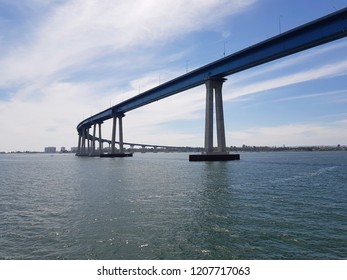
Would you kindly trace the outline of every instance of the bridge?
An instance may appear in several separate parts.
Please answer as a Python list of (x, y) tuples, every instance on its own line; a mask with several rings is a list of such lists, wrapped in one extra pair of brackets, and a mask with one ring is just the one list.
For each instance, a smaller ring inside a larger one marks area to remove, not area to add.
[[(204, 152), (200, 155), (191, 155), (189, 160), (226, 160), (239, 159), (239, 155), (227, 154), (226, 148), (222, 94), (222, 85), (226, 81), (225, 77), (262, 64), (330, 42), (347, 36), (347, 7), (325, 16), (278, 35), (206, 65), (153, 88), (92, 116), (79, 123), (77, 127), (78, 135), (78, 150), (76, 156), (95, 156), (96, 129), (98, 125), (99, 155), (102, 155), (101, 124), (108, 119), (113, 119), (111, 146), (110, 156), (127, 156), (124, 152), (124, 148), (122, 120), (126, 113), (137, 108), (203, 84), (206, 85), (205, 137)], [(216, 113), (217, 148), (213, 144), (213, 123), (214, 105)], [(119, 128), (118, 142), (116, 140), (116, 133), (117, 119)], [(119, 142), (119, 152), (116, 153), (115, 143)], [(89, 135), (89, 131), (93, 126), (93, 134)]]

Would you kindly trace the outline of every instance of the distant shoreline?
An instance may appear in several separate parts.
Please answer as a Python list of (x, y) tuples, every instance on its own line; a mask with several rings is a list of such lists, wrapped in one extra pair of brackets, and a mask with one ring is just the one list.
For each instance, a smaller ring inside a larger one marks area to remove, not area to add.
[(245, 145), (241, 147), (231, 147), (230, 151), (235, 151), (239, 152), (246, 151), (252, 151), (256, 152), (263, 151), (265, 152), (269, 151), (273, 152), (290, 151), (299, 151), (297, 152), (304, 151), (347, 151), (347, 146), (343, 145), (331, 146), (296, 146), (290, 147), (292, 146), (285, 147), (287, 146), (279, 147), (259, 146), (245, 146)]
[[(244, 145), (241, 147), (232, 146), (227, 148), (227, 152), (286, 152), (319, 151), (347, 151), (347, 145), (327, 146), (290, 146), (286, 147), (286, 146), (281, 147), (271, 146), (273, 147), (267, 146), (250, 146)], [(139, 149), (126, 149), (126, 151), (136, 152), (141, 153), (145, 152), (146, 153), (163, 152), (167, 153), (168, 152), (202, 152), (204, 148), (200, 147), (178, 147), (171, 149), (157, 149), (156, 152), (153, 148)], [(35, 151), (13, 151), (11, 152), (0, 152), (0, 154), (73, 154), (76, 153), (71, 151), (51, 153)]]

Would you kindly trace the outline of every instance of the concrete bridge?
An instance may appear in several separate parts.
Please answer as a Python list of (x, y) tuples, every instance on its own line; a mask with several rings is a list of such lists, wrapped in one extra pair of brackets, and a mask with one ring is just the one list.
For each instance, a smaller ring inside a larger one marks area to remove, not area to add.
[[(78, 156), (90, 155), (91, 149), (95, 148), (97, 126), (99, 139), (102, 139), (101, 126), (103, 122), (109, 119), (113, 119), (111, 146), (109, 156), (127, 156), (123, 150), (123, 127), (122, 120), (126, 112), (200, 85), (205, 84), (206, 88), (205, 138), (204, 151), (201, 155), (191, 155), (189, 160), (228, 160), (239, 159), (239, 155), (226, 153), (226, 146), (224, 122), (222, 92), (222, 84), (226, 81), (225, 77), (268, 62), (330, 42), (347, 36), (347, 7), (331, 14), (278, 35), (206, 65), (158, 86), (118, 104), (80, 122), (77, 127), (78, 135)], [(213, 144), (213, 118), (214, 106), (216, 111), (217, 148)], [(99, 141), (99, 150), (102, 154), (102, 141)], [(120, 147), (117, 153), (115, 146), (117, 141)], [(116, 139), (117, 121), (118, 123), (118, 142)], [(93, 135), (89, 134), (93, 127)]]

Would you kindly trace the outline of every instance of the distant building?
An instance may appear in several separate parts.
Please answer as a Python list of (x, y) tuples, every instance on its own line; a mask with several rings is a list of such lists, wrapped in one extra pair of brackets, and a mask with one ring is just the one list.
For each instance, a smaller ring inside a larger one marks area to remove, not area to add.
[(45, 147), (45, 153), (56, 153), (56, 147)]
[(67, 153), (68, 152), (65, 147), (61, 147), (60, 152), (63, 153)]
[(76, 153), (78, 151), (78, 147), (71, 147), (71, 151), (72, 153)]

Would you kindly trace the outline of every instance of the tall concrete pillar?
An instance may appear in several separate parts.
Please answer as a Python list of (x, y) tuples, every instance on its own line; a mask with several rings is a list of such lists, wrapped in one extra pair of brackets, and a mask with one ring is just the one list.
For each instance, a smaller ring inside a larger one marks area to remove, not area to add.
[(123, 145), (123, 131), (122, 118), (125, 116), (123, 115), (118, 117), (119, 123), (119, 145), (120, 153), (123, 153), (124, 152)]
[(86, 129), (86, 132), (87, 136), (86, 134), (87, 141), (87, 153), (89, 156), (90, 150), (90, 139), (89, 128)]
[(85, 153), (85, 142), (86, 138), (85, 135), (86, 137), (85, 129), (83, 129), (82, 132), (82, 147), (81, 151), (82, 149), (81, 154), (84, 155)]
[(216, 119), (217, 140), (218, 152), (226, 152), (225, 130), (224, 125), (223, 103), (222, 98), (222, 85), (226, 79), (222, 78), (213, 78), (206, 80), (205, 84), (206, 86), (206, 102), (205, 125), (205, 153), (213, 153), (213, 130), (214, 112), (213, 108), (214, 96), (215, 94)]
[(116, 153), (115, 152), (115, 148), (116, 132), (116, 127), (117, 117), (113, 117), (113, 121), (112, 134), (111, 151), (112, 154)]
[(101, 125), (102, 123), (97, 124), (99, 125), (99, 150), (100, 156), (103, 152), (103, 145), (102, 140), (101, 129)]
[(80, 155), (81, 153), (81, 143), (82, 139), (81, 132), (79, 132), (78, 135), (78, 144), (77, 155)]
[[(205, 81), (206, 89), (206, 104), (205, 127), (205, 148), (203, 153), (199, 155), (194, 154), (189, 156), (189, 161), (216, 161), (237, 160), (241, 159), (239, 154), (229, 154), (226, 149), (225, 133), (224, 120), (223, 105), (222, 94), (222, 86), (226, 79), (222, 78), (210, 78)], [(213, 111), (213, 94), (215, 94), (216, 121), (217, 141), (217, 145), (218, 149), (215, 153), (213, 150), (213, 120), (214, 116)]]
[(92, 144), (92, 148), (90, 154), (91, 155), (93, 156), (95, 154), (95, 150), (96, 144), (95, 146), (96, 132), (96, 128), (97, 124), (94, 124), (93, 129), (93, 133)]
[(206, 86), (206, 102), (205, 121), (205, 153), (209, 153), (213, 152), (213, 89), (212, 82), (209, 78), (209, 80), (207, 80), (205, 84)]
[(224, 79), (215, 84), (215, 96), (216, 116), (217, 136), (218, 151), (221, 152), (225, 153), (226, 151), (225, 129), (224, 120), (223, 106), (222, 95), (222, 84), (224, 81)]

